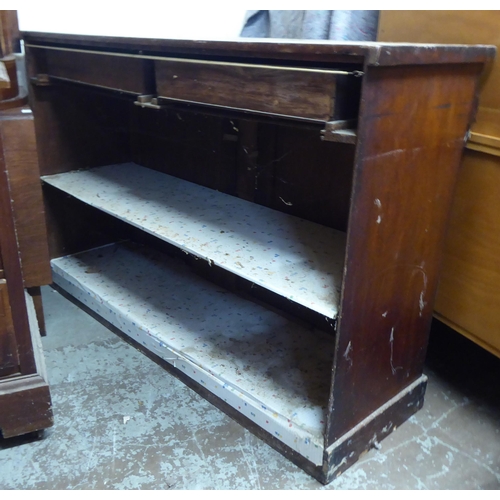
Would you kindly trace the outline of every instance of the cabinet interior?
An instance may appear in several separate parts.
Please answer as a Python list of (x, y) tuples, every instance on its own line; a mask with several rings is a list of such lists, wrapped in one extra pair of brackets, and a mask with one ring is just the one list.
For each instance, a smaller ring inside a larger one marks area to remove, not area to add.
[[(172, 102), (156, 110), (135, 105), (136, 95), (55, 79), (50, 86), (34, 86), (39, 140), (40, 167), (43, 180), (54, 283), (143, 346), (200, 383), (256, 423), (314, 463), (321, 464), (334, 349), (334, 336), (341, 286), (355, 145), (321, 141), (324, 123), (293, 120)], [(216, 211), (206, 216), (213, 236), (198, 240), (196, 248), (183, 240), (196, 234), (204, 216), (204, 206)], [(170, 205), (171, 198), (177, 198), (175, 217), (180, 226), (166, 236), (157, 230), (158, 225), (168, 228), (174, 219), (157, 208)], [(283, 256), (291, 258), (290, 267), (265, 268), (266, 264)], [(244, 259), (233, 258), (229, 267), (220, 259), (221, 251), (228, 257), (244, 251)], [(191, 221), (191, 233), (183, 236), (184, 216)], [(298, 298), (306, 289), (313, 292), (313, 298)], [(163, 317), (159, 324), (150, 321), (152, 314)], [(209, 245), (219, 258), (203, 251)], [(288, 290), (286, 285), (298, 275), (297, 282)], [(300, 247), (298, 252), (287, 254), (289, 247)], [(254, 258), (255, 268), (246, 271)], [(249, 243), (240, 248), (243, 238)], [(266, 261), (266, 252), (274, 254)]]

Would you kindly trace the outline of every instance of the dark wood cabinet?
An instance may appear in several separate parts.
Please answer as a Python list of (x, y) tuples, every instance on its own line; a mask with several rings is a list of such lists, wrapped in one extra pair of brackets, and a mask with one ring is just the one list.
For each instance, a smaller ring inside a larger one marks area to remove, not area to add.
[(52, 425), (53, 419), (50, 394), (43, 357), (38, 319), (41, 315), (41, 304), (33, 296), (39, 297), (39, 287), (51, 282), (46, 233), (34, 130), (33, 117), (28, 107), (15, 107), (0, 112), (0, 249), (2, 266), (0, 280), (0, 431), (2, 437), (7, 438), (42, 430)]
[(121, 332), (124, 337), (322, 482), (329, 482), (422, 407), (426, 383), (423, 368), (447, 221), (466, 134), (474, 117), (479, 76), (494, 53), (493, 47), (274, 41), (204, 42), (24, 33), (26, 47), (55, 285)]

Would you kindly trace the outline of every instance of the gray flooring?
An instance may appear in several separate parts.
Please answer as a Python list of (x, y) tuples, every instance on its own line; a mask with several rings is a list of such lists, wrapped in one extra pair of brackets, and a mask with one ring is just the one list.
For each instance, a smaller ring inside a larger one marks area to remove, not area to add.
[(500, 361), (460, 336), (438, 325), (433, 327), (426, 367), (429, 383), (424, 408), (382, 442), (379, 450), (370, 450), (361, 460), (327, 487), (322, 485), (184, 385), (51, 288), (45, 287), (43, 291), (48, 334), (43, 340), (55, 415), (55, 425), (46, 431), (41, 439), (26, 437), (0, 440), (0, 489), (257, 489), (338, 490), (373, 489), (500, 489)]

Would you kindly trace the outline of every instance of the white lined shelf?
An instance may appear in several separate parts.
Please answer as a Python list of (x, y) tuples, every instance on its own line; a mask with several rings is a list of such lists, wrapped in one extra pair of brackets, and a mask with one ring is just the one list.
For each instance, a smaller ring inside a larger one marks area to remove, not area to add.
[(323, 441), (334, 349), (334, 338), (319, 330), (304, 327), (261, 306), (237, 296), (197, 276), (183, 263), (146, 248), (130, 244), (113, 244), (77, 254), (52, 260), (54, 282), (123, 332), (171, 364), (242, 413), (272, 435), (314, 463), (321, 464), (323, 453)]
[(42, 177), (44, 181), (86, 203), (133, 225), (192, 254), (332, 319), (337, 316), (344, 261), (346, 236), (342, 232), (219, 192), (131, 163), (124, 163)]

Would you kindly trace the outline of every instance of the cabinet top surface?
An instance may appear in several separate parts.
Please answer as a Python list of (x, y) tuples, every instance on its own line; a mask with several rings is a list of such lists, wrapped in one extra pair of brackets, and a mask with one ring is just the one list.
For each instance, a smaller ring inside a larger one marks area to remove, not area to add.
[(326, 62), (342, 62), (363, 63), (376, 66), (386, 66), (408, 64), (480, 63), (487, 62), (494, 58), (496, 50), (495, 46), (479, 45), (461, 45), (361, 42), (350, 42), (323, 40), (304, 40), (257, 38), (242, 38), (230, 40), (183, 40), (138, 38), (66, 34), (60, 33), (24, 32), (23, 37), (27, 45), (41, 45), (67, 47), (91, 50), (129, 52), (133, 54), (206, 56), (240, 59), (253, 58), (280, 59)]

